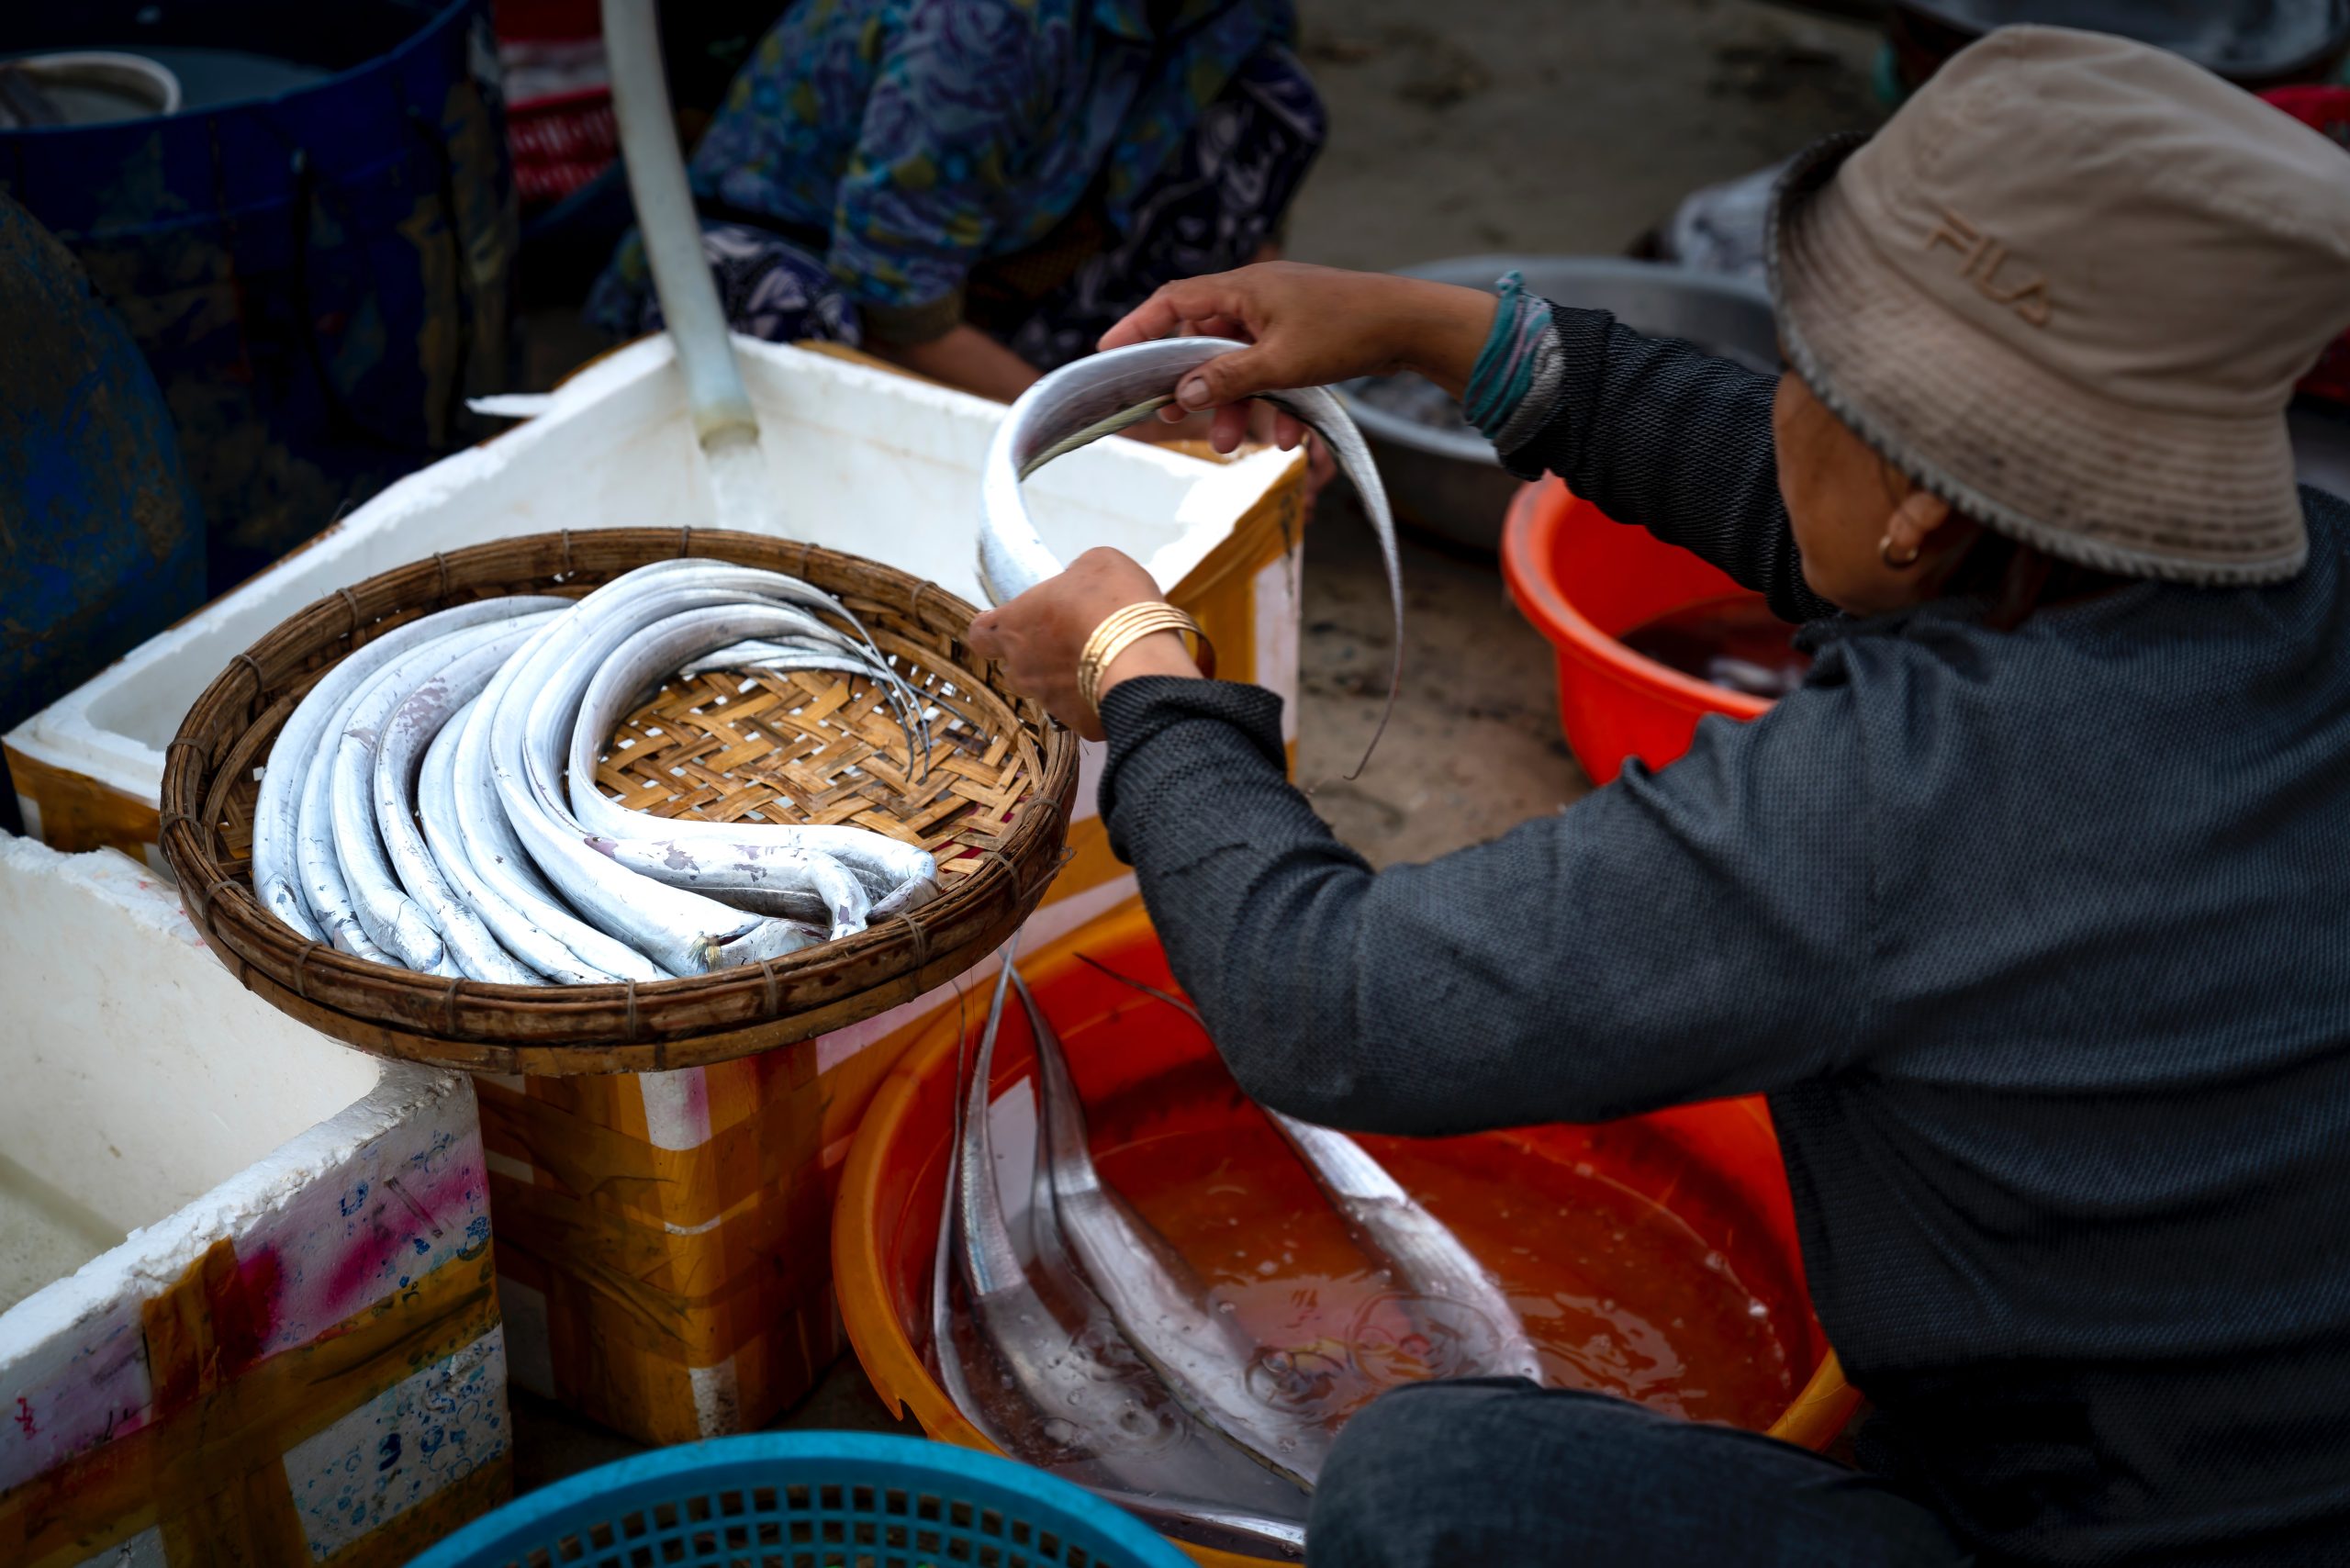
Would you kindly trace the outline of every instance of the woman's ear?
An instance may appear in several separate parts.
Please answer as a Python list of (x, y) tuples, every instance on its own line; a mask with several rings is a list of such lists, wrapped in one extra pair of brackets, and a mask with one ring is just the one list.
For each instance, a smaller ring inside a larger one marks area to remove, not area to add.
[(1953, 517), (1953, 509), (1945, 499), (1922, 488), (1912, 488), (1899, 504), (1886, 523), (1885, 549), (1889, 561), (1916, 560), (1930, 536)]

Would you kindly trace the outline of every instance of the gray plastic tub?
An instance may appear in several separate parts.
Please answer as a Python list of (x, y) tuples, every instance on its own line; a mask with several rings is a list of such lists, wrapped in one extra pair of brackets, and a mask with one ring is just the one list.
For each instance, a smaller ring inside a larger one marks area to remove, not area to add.
[[(1450, 259), (1400, 270), (1402, 274), (1491, 289), (1511, 269), (1523, 273), (1528, 290), (1561, 305), (1608, 309), (1628, 326), (1650, 334), (1676, 337), (1757, 369), (1775, 372), (1780, 363), (1767, 291), (1757, 284), (1676, 267), (1620, 258), (1497, 254)], [(1505, 512), (1517, 482), (1501, 468), (1489, 443), (1460, 419), (1456, 404), (1434, 385), (1409, 374), (1349, 382), (1337, 389), (1371, 446), (1397, 514), (1424, 528), (1480, 549), (1497, 548)]]

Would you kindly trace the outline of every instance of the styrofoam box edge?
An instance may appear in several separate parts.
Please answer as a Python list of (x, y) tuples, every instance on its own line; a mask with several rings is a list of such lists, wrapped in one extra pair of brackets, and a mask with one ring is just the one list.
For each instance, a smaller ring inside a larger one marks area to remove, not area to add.
[[(173, 628), (161, 633), (6, 734), (8, 745), (29, 757), (153, 803), (159, 799), (163, 763), (162, 747), (98, 722), (93, 715), (151, 678), (159, 666), (193, 655), (213, 671), (300, 608), (386, 567), (376, 543), (559, 448), (626, 404), (629, 428), (677, 463), (691, 487), (700, 484), (685, 418), (683, 384), (667, 337), (656, 335), (617, 351), (580, 371), (545, 401), (545, 412), (490, 442), (444, 459), (394, 484), (302, 549)], [(737, 337), (734, 343), (761, 414), (771, 474), (787, 478), (808, 454), (778, 457), (820, 409), (865, 420), (860, 431), (823, 431), (834, 442), (864, 442), (878, 462), (900, 457), (968, 470), (972, 523), (976, 526), (979, 462), (1005, 407), (990, 400), (825, 354)], [(1099, 510), (1126, 494), (1173, 503), (1171, 510), (1133, 514), (1135, 538), (1163, 537), (1142, 559), (1160, 584), (1171, 587), (1210, 554), (1301, 456), (1266, 450), (1221, 465), (1134, 441), (1107, 441), (1072, 454), (1028, 481), (1042, 521), (1056, 498)], [(891, 560), (889, 537), (871, 533), (842, 545), (969, 593), (969, 547), (946, 559)], [(528, 509), (489, 517), (466, 543), (561, 527), (560, 517)], [(690, 515), (707, 497), (698, 488), (677, 509)]]
[[(222, 1234), (232, 1235), (299, 1197), (319, 1172), (344, 1164), (365, 1145), (453, 1095), (471, 1096), (470, 1086), (457, 1074), (383, 1058), (364, 1058), (377, 1072), (374, 1087), (347, 1107), (312, 1126), (162, 1219), (132, 1231), (123, 1242), (0, 1314), (0, 1370), (29, 1346), (70, 1327), (118, 1296), (127, 1283), (158, 1288), (176, 1279)], [(34, 841), (0, 833), (0, 871), (63, 876), (123, 911), (127, 927), (148, 940), (171, 944), (187, 921), (175, 895), (153, 883), (137, 862), (108, 849), (66, 856)], [(221, 993), (221, 1023), (232, 1025), (240, 1005), (268, 1014), (265, 1004), (246, 997), (225, 969), (208, 961), (194, 967)], [(319, 1049), (341, 1053), (350, 1050), (319, 1036)], [(118, 961), (136, 961), (134, 954), (117, 954)], [(130, 1026), (136, 1021), (116, 1018), (115, 1026)], [(468, 1104), (464, 1119), (476, 1120)]]

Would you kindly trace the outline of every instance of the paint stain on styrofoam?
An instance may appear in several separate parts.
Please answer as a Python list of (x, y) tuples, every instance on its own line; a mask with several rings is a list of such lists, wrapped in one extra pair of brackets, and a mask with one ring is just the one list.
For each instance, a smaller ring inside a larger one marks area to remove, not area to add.
[[(7, 1491), (50, 1466), (141, 1426), (151, 1399), (144, 1344), (134, 1316), (101, 1316), (87, 1324), (84, 1336), (44, 1347), (43, 1369), (9, 1387), (5, 1398), (6, 1420), (0, 1423), (0, 1494)], [(30, 1365), (10, 1370), (31, 1372)]]
[[(246, 1368), (331, 1334), (362, 1313), (407, 1312), (401, 1286), (453, 1264), (478, 1271), (489, 1246), (484, 1161), (471, 1097), (458, 1081), (343, 1052), (248, 999), (207, 954), (173, 896), (139, 863), (111, 852), (75, 857), (0, 834), (0, 905), (18, 916), (0, 940), (0, 987), (68, 965), (101, 938), (121, 960), (98, 978), (97, 1011), (131, 1021), (96, 1045), (129, 1038), (136, 1046), (98, 1050), (35, 1010), (17, 1009), (0, 1031), (0, 1057), (41, 1091), (33, 1101), (73, 1110), (15, 1122), (10, 1157), (34, 1170), (55, 1168), (59, 1150), (89, 1156), (73, 1190), (102, 1215), (116, 1215), (128, 1187), (172, 1185), (172, 1204), (81, 1275), (53, 1281), (0, 1316), (0, 1494), (60, 1495), (138, 1461), (138, 1449), (106, 1451), (125, 1438), (163, 1427), (209, 1450), (218, 1436), (204, 1425), (241, 1409), (234, 1393)], [(421, 1548), (410, 1504), (507, 1453), (502, 1340), (494, 1337), (437, 1367), (400, 1366), (409, 1381), (342, 1420), (348, 1432), (374, 1411), (366, 1484), (338, 1487), (347, 1505), (320, 1517), (317, 1540), (377, 1536), (376, 1518), (409, 1521), (376, 1555)], [(161, 1536), (135, 1514), (117, 1512), (81, 1535), (90, 1568), (165, 1568)], [(160, 1293), (195, 1286), (189, 1335), (155, 1354), (144, 1323)], [(181, 1117), (189, 1130), (185, 1159), (146, 1159), (135, 1135)], [(358, 1393), (319, 1389), (317, 1420), (337, 1416)], [(313, 1443), (309, 1477), (323, 1476), (328, 1444)], [(254, 1058), (276, 1064), (286, 1084), (250, 1069)], [(140, 1533), (100, 1549), (99, 1543), (137, 1525)], [(216, 1393), (228, 1402), (217, 1416), (204, 1402)], [(337, 1271), (356, 1251), (364, 1266)]]
[(284, 1258), (285, 1286), (279, 1337), (285, 1344), (297, 1344), (453, 1260), (478, 1257), (491, 1239), (483, 1159), (478, 1139), (432, 1126), (406, 1148), (384, 1147), (375, 1159), (355, 1162), (317, 1192), (316, 1211), (271, 1236)]
[(285, 1463), (288, 1484), (313, 1556), (321, 1560), (358, 1540), (506, 1452), (509, 1439), (505, 1394), (507, 1376), (502, 1331), (495, 1327), (474, 1343), (418, 1373), (286, 1451)]

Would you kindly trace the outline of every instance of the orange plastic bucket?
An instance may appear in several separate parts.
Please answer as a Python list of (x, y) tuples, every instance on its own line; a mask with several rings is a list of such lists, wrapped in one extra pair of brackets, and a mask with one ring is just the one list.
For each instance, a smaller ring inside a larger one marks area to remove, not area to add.
[[(833, 1231), (836, 1289), (849, 1339), (876, 1390), (901, 1416), (909, 1410), (933, 1438), (993, 1451), (924, 1367), (922, 1349), (929, 1342), (930, 1272), (937, 1239), (951, 1129), (957, 1036), (977, 1039), (987, 996), (975, 989), (964, 1008), (946, 1010), (906, 1050), (876, 1096), (850, 1151)], [(1550, 1126), (1490, 1134), (1566, 1162), (1584, 1161), (1670, 1211), (1733, 1259), (1742, 1281), (1783, 1324), (1800, 1325), (1788, 1346), (1791, 1361), (1811, 1368), (1808, 1382), (1769, 1429), (1773, 1436), (1818, 1450), (1841, 1432), (1857, 1402), (1808, 1307), (1787, 1184), (1769, 1116), (1759, 1097), (1687, 1106), (1606, 1125)], [(1123, 1096), (1224, 1106), (1223, 1115), (1258, 1115), (1241, 1097), (1198, 1094), (1199, 1075), (1214, 1071), (1212, 1048), (1188, 1020), (1078, 960), (1080, 951), (1135, 979), (1171, 987), (1164, 954), (1140, 908), (1109, 915), (1023, 961), (1022, 969), (1063, 1035), (1078, 1087), (1091, 1108), (1119, 1104)], [(1025, 1024), (1013, 1008), (1004, 1021), (990, 1092), (1001, 1093), (1029, 1075), (1033, 1059)], [(1253, 1560), (1186, 1547), (1201, 1563), (1238, 1568)], [(1097, 1136), (1117, 1120), (1096, 1114)]]
[(1651, 621), (1704, 601), (1762, 599), (1689, 552), (1663, 543), (1639, 527), (1620, 525), (1553, 477), (1524, 487), (1512, 503), (1505, 528), (1501, 565), (1514, 601), (1556, 649), (1562, 729), (1577, 759), (1596, 784), (1613, 780), (1628, 756), (1661, 767), (1686, 751), (1700, 718), (1715, 712), (1744, 722), (1765, 711), (1769, 700), (1718, 687), (1642, 656), (1617, 639)]

